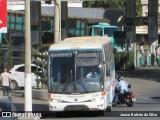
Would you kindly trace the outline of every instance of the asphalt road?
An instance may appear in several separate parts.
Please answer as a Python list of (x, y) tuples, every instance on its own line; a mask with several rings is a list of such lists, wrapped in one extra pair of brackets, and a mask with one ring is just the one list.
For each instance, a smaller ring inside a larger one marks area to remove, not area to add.
[[(115, 71), (120, 75), (121, 75), (132, 85), (132, 89), (136, 96), (137, 101), (136, 101), (134, 106), (132, 107), (128, 107), (125, 105), (118, 105), (115, 107), (113, 107), (113, 112), (109, 113), (105, 113), (105, 115), (103, 116), (96, 115), (96, 114), (92, 112), (90, 113), (86, 112), (80, 113), (71, 113), (67, 114), (61, 113), (58, 117), (54, 114), (50, 114), (44, 118), (40, 118), (43, 119), (49, 120), (54, 119), (54, 120), (59, 119), (64, 120), (68, 119), (79, 120), (85, 119), (98, 120), (158, 120), (160, 119), (160, 68), (158, 67), (145, 67), (147, 68), (142, 68), (134, 70), (126, 71)], [(16, 94), (14, 94), (14, 90), (11, 95), (12, 99), (15, 104), (18, 111), (23, 111), (24, 109), (24, 99), (25, 98), (21, 97), (21, 92), (22, 94), (23, 90), (16, 90)], [(33, 99), (33, 111), (48, 111), (48, 101), (41, 100), (37, 100)], [(128, 110), (130, 115), (133, 111), (137, 112), (137, 117), (120, 117), (120, 114), (126, 114), (126, 110), (127, 112)], [(141, 117), (140, 113), (141, 114), (145, 115), (143, 111), (147, 111), (148, 115), (151, 111), (150, 117), (142, 117)], [(2, 95), (2, 91), (1, 90), (0, 95)], [(155, 117), (157, 115), (155, 114), (159, 115), (159, 117)], [(114, 115), (119, 117), (113, 117)], [(153, 115), (154, 117), (151, 117)], [(138, 116), (139, 113), (139, 118)]]
[(133, 109), (132, 107), (132, 110), (148, 110), (153, 111), (151, 110), (156, 110), (160, 111), (160, 68), (158, 67), (145, 67), (147, 68), (136, 69), (138, 70), (126, 71), (118, 71), (118, 74), (122, 75), (130, 84), (131, 82), (133, 92), (135, 93), (137, 100), (135, 105)]

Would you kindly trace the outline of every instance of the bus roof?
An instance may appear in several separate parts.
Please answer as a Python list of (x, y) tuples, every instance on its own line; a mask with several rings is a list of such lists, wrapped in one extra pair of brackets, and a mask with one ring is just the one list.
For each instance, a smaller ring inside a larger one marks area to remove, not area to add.
[(93, 49), (91, 50), (96, 49), (102, 49), (102, 45), (103, 47), (104, 45), (110, 43), (111, 45), (111, 42), (108, 37), (94, 36), (87, 36), (83, 37), (75, 37), (67, 38), (60, 42), (56, 44), (51, 45), (49, 50), (51, 51), (52, 50), (75, 50), (82, 49), (86, 50)]
[(114, 26), (109, 24), (110, 23), (100, 23), (96, 25), (93, 25), (93, 27), (98, 28), (120, 28), (118, 26)]

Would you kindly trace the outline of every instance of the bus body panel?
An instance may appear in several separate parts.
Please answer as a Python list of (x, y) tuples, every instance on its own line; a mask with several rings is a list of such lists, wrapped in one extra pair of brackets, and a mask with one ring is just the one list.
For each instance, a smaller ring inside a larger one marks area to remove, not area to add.
[(49, 51), (56, 50), (70, 50), (85, 49), (99, 49), (101, 50), (103, 46), (104, 45), (109, 43), (110, 42), (108, 37), (102, 37), (96, 36), (94, 37), (88, 36), (84, 37), (78, 37), (66, 38), (66, 39), (62, 41), (57, 44), (50, 45), (52, 46), (50, 47)]
[[(77, 109), (78, 111), (78, 107), (82, 106), (80, 107), (86, 106), (85, 109), (89, 111), (102, 110), (106, 109), (105, 108), (104, 104), (104, 100), (105, 98), (101, 96), (101, 95), (100, 91), (98, 94), (98, 92), (96, 93), (87, 94), (73, 95), (60, 94), (54, 95), (52, 94), (51, 98), (48, 100), (53, 102), (49, 102), (49, 104), (50, 108), (49, 106), (50, 111), (65, 111), (65, 108), (68, 107), (75, 105), (74, 106), (76, 107), (71, 110), (75, 110)], [(79, 110), (81, 110), (80, 108)]]

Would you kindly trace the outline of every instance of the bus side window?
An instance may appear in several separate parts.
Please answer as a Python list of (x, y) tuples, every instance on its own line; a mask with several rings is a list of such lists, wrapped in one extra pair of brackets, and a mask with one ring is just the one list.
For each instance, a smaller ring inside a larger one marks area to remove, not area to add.
[(112, 47), (110, 43), (107, 47), (106, 52), (106, 58), (105, 58), (107, 62), (106, 67), (106, 76), (109, 76), (107, 77), (111, 76), (111, 71), (110, 66), (113, 62), (113, 55), (112, 50), (113, 52)]
[(104, 61), (105, 63), (103, 64), (106, 64), (105, 76), (110, 76), (110, 69), (109, 62), (110, 64), (109, 59), (110, 59), (109, 54), (110, 56), (109, 50), (109, 46), (105, 46), (104, 49)]

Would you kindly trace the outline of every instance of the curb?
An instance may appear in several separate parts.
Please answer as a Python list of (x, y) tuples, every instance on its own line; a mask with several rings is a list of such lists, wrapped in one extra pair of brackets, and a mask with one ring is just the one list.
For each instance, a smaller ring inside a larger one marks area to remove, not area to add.
[(32, 92), (32, 99), (46, 100), (48, 100), (48, 91), (46, 90), (37, 90), (33, 89)]
[[(46, 90), (40, 90), (32, 89), (32, 99), (43, 100), (44, 100), (48, 101), (48, 91)], [(13, 91), (10, 93), (14, 96), (19, 97), (24, 97), (24, 90), (23, 92), (21, 91)]]

